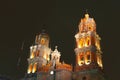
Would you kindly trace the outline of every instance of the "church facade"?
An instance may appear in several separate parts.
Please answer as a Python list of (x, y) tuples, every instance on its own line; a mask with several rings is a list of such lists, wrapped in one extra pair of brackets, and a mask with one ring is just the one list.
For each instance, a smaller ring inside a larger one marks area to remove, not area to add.
[(79, 32), (75, 35), (76, 43), (76, 48), (74, 49), (76, 57), (76, 63), (74, 67), (71, 65), (64, 62), (60, 62), (61, 53), (57, 50), (57, 45), (53, 51), (49, 46), (49, 38), (48, 34), (44, 33), (42, 33), (38, 35), (36, 35), (35, 42), (35, 44), (31, 46), (30, 47), (30, 56), (28, 59), (28, 69), (24, 79), (22, 80), (105, 80), (103, 71), (102, 58), (102, 52), (100, 46), (100, 38), (96, 31), (96, 24), (94, 19), (89, 17), (89, 14), (85, 14), (85, 17), (81, 19), (81, 20), (78, 26)]

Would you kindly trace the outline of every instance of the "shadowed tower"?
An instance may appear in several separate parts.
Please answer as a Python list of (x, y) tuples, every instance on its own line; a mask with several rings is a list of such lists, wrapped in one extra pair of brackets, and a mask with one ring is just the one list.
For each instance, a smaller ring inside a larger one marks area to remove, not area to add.
[(47, 64), (50, 59), (51, 48), (50, 50), (49, 45), (49, 38), (48, 34), (47, 34), (43, 32), (41, 34), (37, 35), (36, 34), (35, 45), (31, 46), (30, 49), (30, 57), (28, 59), (28, 69), (27, 73), (30, 74), (36, 73), (40, 71), (43, 66)]

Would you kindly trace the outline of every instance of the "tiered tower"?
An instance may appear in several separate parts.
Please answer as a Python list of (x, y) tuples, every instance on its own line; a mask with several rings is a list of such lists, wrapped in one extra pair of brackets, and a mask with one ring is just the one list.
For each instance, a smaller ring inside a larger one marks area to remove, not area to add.
[(49, 37), (46, 33), (42, 33), (38, 35), (37, 34), (35, 41), (35, 45), (31, 46), (30, 49), (30, 57), (28, 59), (28, 66), (29, 64), (27, 73), (33, 75), (31, 74), (36, 74), (37, 77), (37, 72), (40, 72), (41, 68), (46, 65), (48, 65), (46, 64), (50, 61), (50, 57), (51, 49), (49, 47)]
[(94, 19), (89, 17), (89, 14), (85, 14), (85, 18), (81, 19), (81, 22), (79, 24), (78, 29), (79, 27), (79, 32), (75, 35), (76, 41), (76, 45), (77, 45), (75, 49), (76, 61), (76, 65), (74, 71), (75, 69), (75, 79), (80, 80), (101, 80), (105, 79), (100, 75), (103, 75), (102, 72), (103, 67), (102, 62), (102, 58), (101, 54), (102, 54), (100, 47), (100, 38), (98, 34), (96, 32), (96, 24), (94, 20)]

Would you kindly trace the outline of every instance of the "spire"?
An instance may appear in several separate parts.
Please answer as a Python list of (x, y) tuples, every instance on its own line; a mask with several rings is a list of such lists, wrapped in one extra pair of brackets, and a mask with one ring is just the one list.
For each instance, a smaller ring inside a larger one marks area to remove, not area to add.
[(53, 51), (51, 55), (52, 59), (50, 59), (54, 61), (55, 59), (55, 61), (58, 65), (60, 58), (61, 55), (57, 48), (57, 46), (55, 46), (55, 50)]
[(55, 48), (56, 50), (58, 46), (55, 46)]
[(57, 48), (59, 47), (57, 46), (55, 46), (55, 49), (52, 54), (54, 54), (60, 56), (60, 53)]
[(54, 52), (58, 53), (58, 48), (57, 50), (58, 46), (55, 46), (55, 48)]

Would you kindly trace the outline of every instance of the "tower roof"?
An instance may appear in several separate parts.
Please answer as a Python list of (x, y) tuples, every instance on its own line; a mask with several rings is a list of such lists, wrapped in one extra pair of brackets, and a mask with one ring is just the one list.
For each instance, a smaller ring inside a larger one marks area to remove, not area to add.
[(48, 38), (49, 38), (49, 35), (44, 31), (43, 31), (39, 34), (39, 38), (43, 37)]
[(37, 35), (36, 36), (35, 43), (39, 43), (39, 42), (42, 38), (46, 38), (48, 41), (50, 39), (49, 36), (45, 31), (46, 30), (42, 30), (42, 32)]
[(81, 19), (79, 26), (79, 31), (82, 32), (92, 31), (96, 31), (96, 24), (94, 20), (94, 19), (89, 17), (89, 14), (85, 14), (85, 17)]

